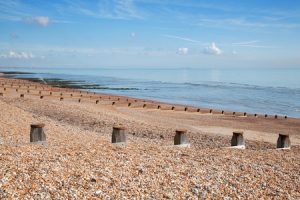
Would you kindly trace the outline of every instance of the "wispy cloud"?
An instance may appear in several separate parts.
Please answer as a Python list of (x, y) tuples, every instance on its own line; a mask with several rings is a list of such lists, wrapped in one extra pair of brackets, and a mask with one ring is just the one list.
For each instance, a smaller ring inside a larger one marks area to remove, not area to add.
[(35, 54), (34, 56), (31, 52), (23, 52), (9, 51), (8, 53), (0, 54), (0, 58), (9, 59), (30, 59), (35, 58)]
[(251, 41), (246, 41), (233, 43), (231, 44), (235, 46), (244, 45), (249, 45), (254, 44), (260, 41), (256, 40), (253, 40)]
[(259, 41), (258, 40), (254, 40), (252, 41), (248, 41), (240, 42), (232, 43), (232, 46), (244, 47), (259, 48), (277, 48), (279, 47), (268, 45), (263, 45), (259, 44)]
[(195, 25), (214, 28), (234, 29), (235, 28), (248, 28), (261, 29), (270, 28), (287, 29), (291, 29), (300, 28), (300, 23), (282, 22), (266, 20), (251, 20), (243, 18), (229, 18), (225, 19), (217, 18), (202, 18), (197, 20), (199, 21), (195, 23)]
[(50, 21), (49, 17), (45, 16), (31, 16), (33, 17), (28, 17), (24, 19), (27, 22), (32, 24), (36, 24), (44, 27), (48, 26)]
[(184, 41), (200, 44), (204, 44), (200, 41), (198, 41), (190, 38), (184, 37), (174, 35), (170, 35), (164, 34), (161, 36), (174, 39), (182, 40)]
[[(32, 5), (26, 4), (26, 1), (22, 2), (23, 1), (13, 0), (8, 0), (4, 1), (0, 1), (0, 11), (1, 9), (0, 16), (0, 20), (22, 22), (22, 21), (28, 23), (40, 25), (45, 27), (49, 25), (50, 21), (50, 17), (45, 14), (42, 15), (39, 13), (44, 12), (48, 12), (45, 10), (41, 10), (34, 7)], [(51, 18), (51, 23), (70, 23), (70, 21)]]
[(139, 11), (138, 10), (133, 0), (108, 0), (98, 1), (98, 4), (94, 5), (91, 8), (91, 5), (89, 1), (72, 0), (66, 0), (66, 5), (60, 6), (60, 10), (71, 13), (75, 14), (84, 15), (90, 17), (102, 19), (118, 19), (122, 20), (139, 19), (143, 19), (143, 17)]

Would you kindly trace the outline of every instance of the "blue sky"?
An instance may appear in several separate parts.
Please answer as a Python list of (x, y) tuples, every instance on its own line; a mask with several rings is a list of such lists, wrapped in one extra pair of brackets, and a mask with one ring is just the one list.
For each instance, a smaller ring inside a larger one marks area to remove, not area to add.
[(93, 0), (87, 1), (71, 0), (57, 1), (25, 0), (0, 0), (0, 66), (43, 67), (137, 67), (145, 68), (158, 67), (227, 68), (237, 67), (242, 68), (257, 67), (296, 68), (300, 67), (300, 1), (292, 0), (278, 0), (220, 1), (156, 0)]

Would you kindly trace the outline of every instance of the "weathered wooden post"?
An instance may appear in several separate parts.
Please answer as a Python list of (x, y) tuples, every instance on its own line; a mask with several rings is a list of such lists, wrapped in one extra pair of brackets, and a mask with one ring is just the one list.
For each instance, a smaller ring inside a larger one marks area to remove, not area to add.
[(0, 96), (3, 96), (3, 93), (0, 93)]
[(99, 102), (99, 100), (95, 100), (97, 101), (94, 103), (98, 104)]
[(273, 117), (276, 119), (279, 117), (276, 115)]
[(174, 145), (179, 145), (185, 147), (189, 147), (190, 145), (186, 134), (187, 130), (183, 129), (178, 129), (180, 130), (176, 130), (176, 133), (174, 139)]
[(224, 114), (224, 110), (223, 111), (222, 109), (221, 114)]
[(243, 116), (247, 116), (247, 113), (245, 112), (244, 111)]
[(200, 108), (199, 109), (198, 107), (197, 112), (200, 112)]
[(237, 113), (235, 112), (231, 113), (234, 115)]
[(52, 92), (48, 93), (52, 96)]
[(171, 110), (174, 110), (176, 108), (173, 106), (172, 105)]
[(131, 103), (128, 103), (128, 107), (132, 106), (131, 105)]
[(24, 98), (24, 94), (20, 94), (20, 98)]
[(279, 134), (279, 136), (277, 142), (277, 148), (282, 148), (289, 149), (291, 146), (291, 142), (288, 134)]
[(79, 104), (81, 101), (81, 99), (78, 99)]
[(44, 124), (31, 124), (30, 138), (30, 142), (33, 142), (46, 141), (46, 136), (43, 130)]
[(162, 107), (159, 105), (158, 104), (157, 109), (160, 109)]
[(147, 105), (145, 104), (143, 104), (143, 108), (146, 108)]
[(115, 102), (112, 102), (112, 105), (115, 105)]
[(16, 88), (16, 92), (18, 92), (18, 88)]
[(39, 94), (42, 94), (42, 91), (39, 91)]
[(232, 147), (245, 148), (245, 141), (243, 136), (243, 132), (241, 131), (234, 131), (232, 137), (231, 141), (231, 145)]
[(213, 111), (213, 109), (210, 109), (209, 113), (212, 113)]
[(187, 111), (188, 109), (188, 107), (186, 107), (185, 106), (184, 111)]
[(268, 116), (266, 113), (265, 115), (264, 115), (266, 119)]
[(62, 97), (60, 97), (60, 101), (63, 101), (64, 98)]
[(122, 126), (115, 126), (113, 127), (112, 138), (112, 143), (126, 143), (126, 128)]
[(45, 96), (40, 96), (40, 99), (43, 99), (44, 97)]

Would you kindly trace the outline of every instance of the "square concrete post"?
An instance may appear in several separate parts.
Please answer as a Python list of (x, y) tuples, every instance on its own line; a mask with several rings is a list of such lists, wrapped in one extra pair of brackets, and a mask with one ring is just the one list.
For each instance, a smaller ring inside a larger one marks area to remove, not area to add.
[(245, 146), (245, 141), (243, 136), (243, 132), (241, 131), (234, 131), (232, 137), (231, 142), (231, 146)]
[(31, 125), (30, 138), (30, 142), (33, 142), (46, 141), (46, 136), (43, 130), (44, 124), (33, 124)]
[(174, 145), (180, 147), (190, 147), (190, 144), (186, 134), (187, 131), (184, 129), (178, 129), (180, 130), (176, 130), (176, 133), (174, 139)]
[(279, 134), (279, 136), (277, 142), (277, 148), (290, 148), (291, 146), (291, 142), (288, 134)]
[(115, 126), (113, 127), (112, 138), (112, 143), (126, 143), (126, 128), (121, 126)]
[(189, 142), (186, 134), (187, 130), (181, 129), (180, 130), (176, 130), (176, 133), (174, 139), (174, 145), (180, 145), (189, 146)]

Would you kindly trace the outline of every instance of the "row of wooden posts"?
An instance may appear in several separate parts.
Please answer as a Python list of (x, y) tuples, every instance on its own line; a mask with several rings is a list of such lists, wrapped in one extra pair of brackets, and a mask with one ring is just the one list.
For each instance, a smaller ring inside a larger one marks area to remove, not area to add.
[[(30, 142), (41, 142), (46, 141), (46, 135), (43, 129), (45, 125), (43, 124), (33, 124), (31, 125), (30, 136)], [(111, 142), (117, 144), (126, 144), (126, 128), (123, 126), (114, 126), (113, 128)], [(174, 145), (181, 147), (190, 147), (190, 144), (187, 135), (187, 130), (182, 129), (180, 130), (176, 130), (174, 138)], [(242, 131), (234, 131), (231, 140), (231, 148), (236, 148), (245, 149), (245, 141), (244, 136)], [(279, 134), (279, 136), (277, 142), (277, 148), (282, 148), (287, 149), (291, 147), (291, 142), (288, 134)]]
[[(59, 100), (62, 101), (64, 100), (63, 93), (60, 93), (60, 97)], [(40, 99), (43, 99), (44, 97), (45, 96), (41, 95), (42, 93), (43, 92), (39, 91), (40, 97)], [(242, 112), (242, 116), (246, 116), (245, 117), (248, 115), (245, 111), (243, 114)], [(129, 108), (132, 104), (132, 102), (129, 102), (127, 105)], [(145, 108), (147, 107), (147, 104), (145, 102), (142, 107)], [(157, 105), (157, 109), (161, 109), (162, 108), (161, 105)], [(213, 114), (213, 109), (209, 109), (209, 113)], [(225, 114), (225, 111), (223, 110), (219, 112), (221, 113), (219, 114)], [(24, 98), (25, 95), (24, 94), (20, 94), (20, 97), (23, 98)], [(172, 105), (171, 110), (175, 110), (175, 106), (173, 106)], [(188, 107), (186, 107), (185, 106), (184, 111), (188, 111)], [(114, 105), (117, 103), (114, 101), (112, 101), (112, 105)], [(195, 112), (200, 112), (200, 108), (199, 108), (195, 110), (197, 111)], [(278, 115), (274, 115), (274, 118), (277, 119), (278, 117)], [(258, 117), (258, 114), (255, 114), (252, 116), (257, 117)], [(49, 94), (51, 97), (53, 93), (51, 92), (49, 92)], [(99, 102), (99, 100), (96, 100), (95, 103), (98, 104)], [(232, 115), (236, 115), (236, 112), (232, 112)], [(265, 114), (264, 117), (267, 118), (268, 116), (268, 114)], [(70, 95), (71, 99), (73, 96), (72, 92)], [(79, 104), (81, 101), (80, 97), (78, 100)], [(2, 96), (5, 94), (1, 93), (0, 92), (0, 96)], [(28, 93), (31, 91), (27, 90), (27, 94)], [(79, 96), (84, 98), (83, 95), (81, 95)], [(284, 116), (285, 119), (287, 119), (287, 116)], [(119, 101), (120, 99), (121, 98), (116, 99)], [(137, 102), (137, 100), (134, 100), (134, 102)], [(18, 92), (18, 89), (15, 90)], [(100, 99), (103, 97), (99, 97)], [(6, 90), (6, 88), (3, 89)], [(110, 98), (111, 97), (107, 98), (110, 99)], [(128, 101), (128, 99), (125, 100)], [(91, 99), (91, 96), (90, 97)]]

